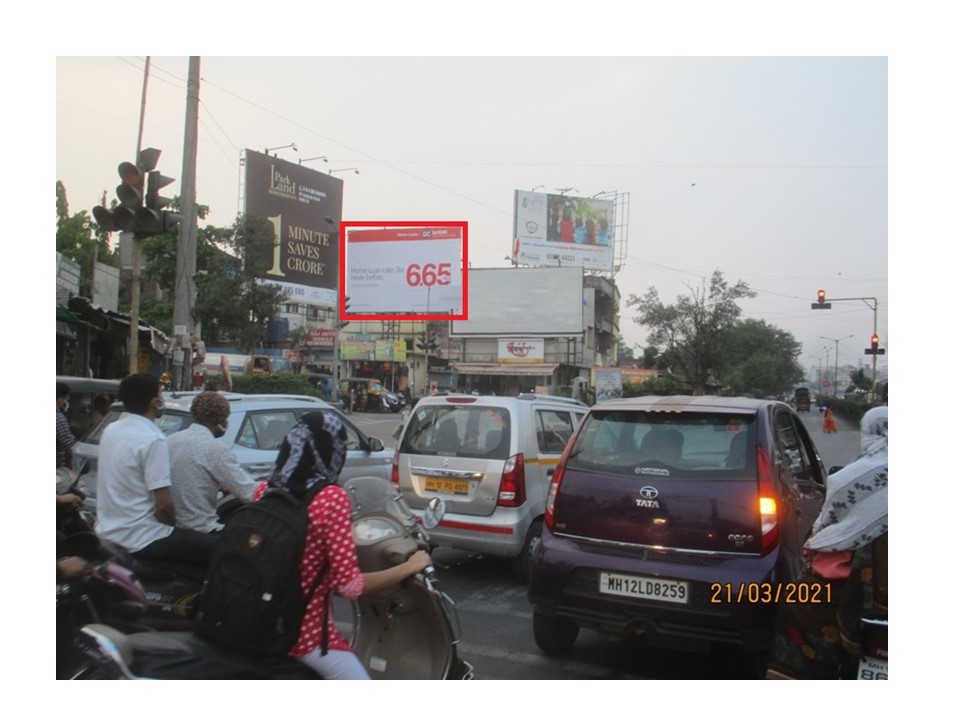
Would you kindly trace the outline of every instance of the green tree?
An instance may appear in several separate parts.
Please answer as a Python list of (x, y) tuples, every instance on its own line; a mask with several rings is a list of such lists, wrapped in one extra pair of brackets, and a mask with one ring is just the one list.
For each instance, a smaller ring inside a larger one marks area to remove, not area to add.
[(100, 231), (94, 219), (85, 210), (70, 216), (65, 187), (59, 179), (56, 184), (56, 208), (57, 218), (56, 249), (64, 255), (80, 264), (81, 272), (79, 294), (84, 297), (92, 297), (94, 260), (115, 267), (119, 267), (119, 252), (110, 249), (107, 234)]
[(747, 319), (734, 324), (723, 333), (717, 370), (719, 379), (729, 394), (750, 395), (757, 397), (776, 396), (787, 391), (803, 378), (803, 371), (797, 361), (802, 349), (801, 344), (788, 331), (769, 325), (763, 320)]
[[(195, 315), (201, 323), (204, 340), (210, 346), (236, 341), (246, 353), (263, 344), (267, 337), (267, 322), (278, 313), (286, 294), (278, 285), (260, 282), (257, 278), (267, 269), (275, 241), (273, 225), (264, 217), (240, 216), (231, 228), (204, 227), (197, 232), (196, 291)], [(166, 331), (172, 328), (173, 301), (176, 281), (176, 258), (178, 237), (171, 234), (162, 234), (143, 240), (144, 278), (155, 282), (165, 291), (164, 300), (142, 304), (141, 314), (145, 320)]]
[(648, 343), (670, 359), (689, 382), (695, 395), (704, 394), (712, 376), (721, 364), (721, 340), (724, 333), (737, 322), (742, 312), (737, 300), (754, 297), (756, 293), (742, 280), (731, 286), (719, 271), (715, 271), (708, 282), (704, 281), (700, 287), (690, 287), (690, 295), (678, 296), (674, 305), (664, 305), (656, 289), (651, 287), (643, 297), (630, 295), (626, 304), (639, 312), (632, 320), (648, 329)]

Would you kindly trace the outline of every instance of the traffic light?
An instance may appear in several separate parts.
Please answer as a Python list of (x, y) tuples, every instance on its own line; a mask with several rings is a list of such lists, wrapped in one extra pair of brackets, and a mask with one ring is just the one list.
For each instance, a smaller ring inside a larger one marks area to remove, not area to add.
[(416, 347), (423, 351), (427, 351), (427, 337), (426, 332), (420, 332), (418, 335), (418, 342), (416, 342)]
[(826, 302), (826, 291), (821, 289), (817, 293), (817, 302), (811, 304), (811, 309), (831, 309), (832, 306), (831, 303)]
[(434, 330), (428, 330), (426, 336), (426, 348), (429, 350), (436, 350), (439, 346), (437, 338), (437, 332)]
[(865, 354), (870, 355), (881, 355), (885, 354), (885, 349), (879, 347), (879, 336), (875, 334), (871, 336), (871, 347), (865, 349)]
[(163, 209), (173, 201), (159, 195), (159, 190), (173, 182), (173, 178), (167, 178), (155, 170), (161, 151), (154, 148), (140, 150), (138, 163), (123, 162), (117, 168), (122, 183), (116, 187), (117, 205), (112, 210), (102, 206), (93, 207), (93, 215), (100, 228), (107, 232), (118, 231), (133, 232), (136, 238), (140, 239), (164, 232), (171, 232), (177, 227), (182, 219), (180, 215)]

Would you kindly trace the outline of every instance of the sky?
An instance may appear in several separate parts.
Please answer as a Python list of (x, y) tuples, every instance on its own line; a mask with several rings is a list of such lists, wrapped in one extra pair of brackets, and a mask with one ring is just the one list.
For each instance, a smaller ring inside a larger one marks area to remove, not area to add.
[[(620, 329), (626, 343), (641, 354), (647, 331), (635, 322), (627, 299), (654, 287), (667, 304), (698, 287), (717, 269), (732, 283), (743, 279), (758, 295), (742, 303), (744, 315), (789, 330), (802, 345), (803, 368), (863, 363), (874, 325), (873, 300), (838, 302), (829, 313), (809, 309), (819, 288), (831, 298), (876, 298), (880, 345), (895, 353), (888, 325), (888, 59), (878, 57), (201, 57), (197, 199), (211, 208), (209, 224), (230, 226), (238, 210), (241, 152), (273, 148), (278, 157), (323, 171), (343, 171), (345, 220), (452, 220), (468, 222), (471, 267), (507, 267), (513, 232), (513, 192), (518, 189), (586, 196), (615, 191), (628, 197), (624, 262), (615, 278), (623, 298)], [(73, 213), (114, 197), (117, 164), (135, 155), (146, 56), (57, 57), (56, 70), (56, 169)], [(188, 57), (151, 57), (142, 144), (163, 150), (158, 168), (176, 180), (166, 194), (178, 194), (182, 175)]]
[[(344, 219), (448, 219), (469, 221), (472, 266), (507, 267), (514, 189), (575, 187), (583, 196), (613, 190), (630, 195), (629, 250), (617, 282), (624, 297), (655, 287), (668, 303), (718, 269), (731, 281), (742, 279), (760, 293), (743, 312), (788, 330), (803, 343), (802, 365), (815, 368), (839, 340), (840, 364), (858, 364), (873, 328), (872, 310), (861, 301), (837, 302), (829, 313), (808, 309), (821, 287), (832, 297), (877, 297), (879, 331), (894, 381), (899, 431), (890, 451), (900, 476), (891, 493), (899, 538), (895, 547), (898, 614), (896, 679), (934, 680), (942, 666), (921, 639), (940, 631), (938, 618), (910, 597), (928, 597), (935, 553), (915, 552), (949, 543), (934, 508), (954, 507), (955, 483), (929, 484), (943, 477), (944, 456), (936, 444), (952, 406), (952, 310), (954, 306), (958, 139), (955, 22), (935, 0), (808, 0), (803, 3), (751, 0), (612, 3), (532, 0), (479, 6), (432, 1), (346, 3), (204, 4), (170, 0), (162, 5), (99, 10), (82, 3), (58, 7), (52, 24), (46, 6), (17, 6), (10, 28), (43, 27), (43, 32), (9, 32), (5, 43), (8, 171), (0, 177), (8, 196), (23, 204), (8, 214), (8, 238), (19, 237), (12, 269), (25, 257), (44, 263), (34, 220), (49, 216), (50, 201), (28, 190), (49, 181), (50, 166), (65, 184), (72, 212), (91, 208), (116, 186), (116, 166), (135, 152), (144, 56), (152, 55), (144, 145), (160, 147), (163, 174), (181, 179), (187, 55), (201, 56), (198, 200), (212, 208), (211, 223), (229, 225), (237, 210), (240, 152), (296, 143), (299, 151), (277, 150), (288, 161), (328, 155), (316, 168), (360, 168), (345, 174)], [(20, 377), (25, 357), (54, 358), (49, 333), (11, 313), (10, 329), (25, 325), (28, 351), (7, 357), (8, 377)], [(550, 683), (520, 706), (538, 712), (545, 697), (590, 712), (607, 705), (594, 694)], [(602, 695), (676, 711), (676, 694), (606, 683)], [(461, 703), (489, 686), (430, 687), (467, 717), (486, 713), (487, 703)], [(708, 693), (688, 693), (683, 700), (715, 715), (740, 687), (713, 683)], [(46, 426), (28, 383), (15, 383), (24, 426)], [(833, 706), (865, 702), (864, 693), (846, 685), (816, 687)], [(10, 308), (30, 295), (17, 271), (2, 290)], [(621, 330), (628, 343), (643, 344), (644, 334), (622, 307)], [(422, 708), (423, 696), (383, 692), (370, 698)], [(777, 703), (779, 715), (808, 716), (809, 705)], [(863, 708), (895, 699), (891, 692), (871, 690)], [(18, 563), (18, 569), (39, 586), (39, 563)], [(36, 475), (28, 453), (11, 477)], [(19, 646), (43, 659), (44, 647), (25, 636)], [(270, 694), (236, 697), (246, 710)], [(774, 694), (769, 684), (753, 685), (751, 695)], [(207, 699), (220, 711), (227, 698), (218, 692)]]

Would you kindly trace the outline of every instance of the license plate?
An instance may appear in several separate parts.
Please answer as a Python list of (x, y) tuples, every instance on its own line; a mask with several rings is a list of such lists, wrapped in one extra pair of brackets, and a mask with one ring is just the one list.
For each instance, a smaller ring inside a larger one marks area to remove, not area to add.
[(689, 601), (689, 586), (687, 582), (648, 577), (623, 575), (611, 573), (601, 572), (599, 579), (599, 589), (600, 593), (650, 600), (656, 600), (686, 605)]
[(857, 678), (859, 680), (888, 680), (888, 664), (886, 660), (870, 657), (864, 657), (860, 660)]
[(428, 477), (425, 481), (425, 489), (430, 491), (466, 495), (469, 491), (469, 481), (463, 480), (434, 477)]

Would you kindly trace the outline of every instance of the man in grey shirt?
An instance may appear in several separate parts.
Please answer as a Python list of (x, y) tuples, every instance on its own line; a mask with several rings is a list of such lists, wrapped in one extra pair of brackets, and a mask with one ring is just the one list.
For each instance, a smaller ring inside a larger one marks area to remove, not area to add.
[(171, 490), (176, 512), (176, 526), (207, 533), (223, 529), (217, 515), (217, 505), (220, 492), (228, 493), (241, 501), (250, 502), (257, 483), (239, 464), (231, 447), (218, 439), (225, 434), (230, 413), (229, 401), (218, 392), (206, 391), (197, 395), (190, 408), (195, 422), (185, 429), (171, 435), (167, 438), (170, 452)]

